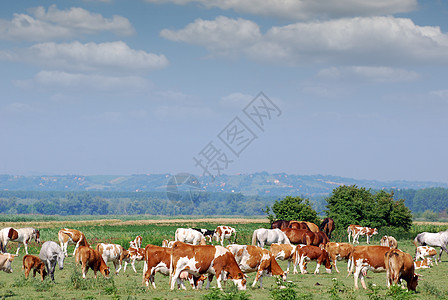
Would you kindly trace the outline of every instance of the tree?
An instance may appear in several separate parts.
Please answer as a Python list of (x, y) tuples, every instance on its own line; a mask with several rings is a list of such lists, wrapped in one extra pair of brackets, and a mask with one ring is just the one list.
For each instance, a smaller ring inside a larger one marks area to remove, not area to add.
[[(310, 203), (309, 199), (305, 199), (300, 197), (294, 197), (288, 196), (281, 200), (276, 200), (270, 209), (267, 205), (265, 212), (269, 215), (267, 217), (271, 223), (275, 220), (294, 220), (307, 221), (312, 222), (317, 224), (318, 220), (317, 213), (312, 207)], [(271, 208), (272, 210), (273, 215), (271, 213)]]
[(401, 228), (408, 231), (412, 224), (412, 216), (411, 212), (404, 204), (404, 200), (395, 201), (393, 198), (393, 192), (388, 193), (384, 190), (374, 193), (370, 189), (354, 186), (341, 186), (334, 189), (332, 195), (327, 200), (327, 216), (333, 219), (338, 230), (345, 230), (351, 224), (379, 228), (388, 226), (397, 228)]

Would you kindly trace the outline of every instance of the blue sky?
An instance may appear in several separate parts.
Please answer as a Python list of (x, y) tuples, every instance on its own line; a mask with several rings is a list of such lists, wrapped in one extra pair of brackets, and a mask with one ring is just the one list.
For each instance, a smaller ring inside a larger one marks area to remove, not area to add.
[[(391, 0), (385, 1), (335, 0), (287, 0), (283, 1), (259, 0), (233, 1), (229, 0), (35, 1), (0, 2), (0, 156), (0, 174), (143, 174), (187, 172), (200, 175), (205, 172), (193, 158), (200, 159), (210, 173), (217, 172), (212, 163), (220, 163), (220, 173), (282, 172), (298, 174), (327, 174), (366, 179), (391, 180), (424, 180), (448, 182), (447, 136), (448, 122), (448, 4), (444, 1)], [(261, 91), (278, 109), (264, 119), (264, 128), (259, 128), (242, 110), (262, 102), (252, 101)], [(232, 142), (240, 141), (238, 155), (231, 151), (232, 145), (218, 137), (222, 131), (231, 139), (231, 128), (244, 133)], [(240, 123), (231, 123), (237, 117)]]

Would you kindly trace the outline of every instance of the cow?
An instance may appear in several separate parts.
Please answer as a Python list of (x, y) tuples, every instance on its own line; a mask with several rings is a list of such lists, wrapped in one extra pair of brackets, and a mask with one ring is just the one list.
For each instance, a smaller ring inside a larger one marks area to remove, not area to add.
[(386, 267), (387, 277), (387, 283), (389, 288), (393, 284), (397, 284), (399, 280), (404, 280), (407, 282), (407, 286), (408, 290), (416, 291), (416, 288), (418, 284), (418, 275), (416, 275), (414, 271), (415, 269), (413, 260), (410, 254), (401, 251), (397, 249), (392, 249), (384, 254), (384, 262)]
[(58, 264), (60, 269), (62, 270), (65, 257), (65, 255), (62, 249), (56, 242), (52, 241), (46, 241), (42, 246), (39, 254), (39, 258), (44, 262), (47, 269), (47, 272), (53, 282), (54, 280), (54, 275), (56, 263)]
[(352, 223), (347, 229), (349, 244), (351, 235), (353, 235), (353, 244), (355, 244), (355, 242), (359, 244), (359, 236), (364, 236), (364, 234), (367, 238), (367, 244), (369, 244), (369, 238), (373, 236), (374, 235), (378, 234), (378, 230), (376, 228), (364, 227), (357, 225), (353, 225)]
[(175, 284), (178, 278), (179, 279), (182, 272), (186, 271), (196, 277), (199, 277), (204, 274), (208, 274), (207, 289), (209, 288), (211, 280), (216, 276), (218, 288), (222, 290), (221, 281), (224, 279), (231, 279), (239, 290), (246, 290), (246, 280), (244, 275), (231, 252), (227, 249), (221, 246), (205, 245), (191, 245), (180, 242), (176, 242), (171, 249), (171, 262), (172, 262), (170, 271), (171, 281), (171, 290), (175, 289)]
[(215, 230), (214, 236), (216, 240), (216, 241), (221, 243), (221, 246), (224, 246), (224, 240), (228, 240), (230, 244), (230, 239), (232, 236), (233, 234), (234, 238), (235, 241), (236, 237), (236, 230), (233, 228), (229, 226), (218, 226)]
[(392, 236), (383, 236), (380, 241), (380, 245), (385, 246), (387, 246), (394, 249), (397, 249), (397, 240)]
[(293, 263), (293, 267), (294, 267), (293, 273), (295, 274), (297, 273), (296, 264), (297, 266), (296, 259), (296, 248), (297, 246), (289, 244), (284, 244), (272, 243), (270, 246), (270, 250), (271, 252), (277, 260), (287, 260), (288, 262), (286, 273), (289, 273), (289, 270), (291, 262)]
[(198, 228), (192, 228), (192, 229), (200, 232), (205, 236), (203, 237), (208, 238), (210, 243), (212, 242), (213, 237), (215, 233), (215, 230), (202, 229)]
[(325, 218), (322, 222), (320, 226), (319, 225), (319, 230), (325, 232), (329, 239), (331, 239), (331, 233), (335, 230), (335, 226), (334, 221), (332, 218)]
[(142, 240), (142, 238), (139, 234), (134, 240), (129, 242), (130, 246), (130, 247), (137, 248), (141, 248)]
[(427, 246), (419, 246), (416, 248), (415, 261), (419, 261), (417, 260), (421, 259), (423, 260), (426, 257), (430, 257), (435, 261), (436, 265), (438, 265), (437, 258), (436, 260), (437, 251), (433, 247)]
[(7, 253), (3, 253), (5, 254), (0, 254), (0, 270), (5, 272), (8, 273), (12, 273), (13, 271), (12, 267), (11, 265), (16, 255), (11, 254)]
[[(336, 272), (339, 273), (339, 271), (337, 267), (337, 261), (340, 260), (348, 260), (350, 255), (353, 251), (354, 247), (354, 245), (347, 243), (340, 243), (330, 242), (325, 245), (325, 249), (328, 253), (328, 254), (334, 265)], [(349, 263), (347, 266), (347, 272), (349, 272)]]
[(64, 228), (58, 231), (58, 238), (60, 242), (61, 248), (63, 251), (66, 257), (68, 256), (67, 249), (67, 247), (69, 243), (76, 244), (73, 254), (73, 256), (75, 256), (76, 250), (81, 246), (85, 246), (90, 247), (90, 245), (87, 241), (86, 237), (85, 236), (80, 230)]
[(433, 267), (432, 259), (428, 257), (427, 256), (424, 260), (420, 261), (414, 261), (414, 267), (415, 269), (419, 269), (430, 268), (432, 265)]
[(239, 267), (243, 273), (249, 273), (256, 272), (255, 280), (252, 285), (253, 288), (259, 280), (260, 288), (263, 288), (262, 285), (263, 276), (267, 276), (278, 275), (282, 277), (283, 281), (286, 281), (286, 274), (281, 268), (278, 264), (273, 254), (268, 250), (260, 247), (249, 245), (240, 245), (232, 244), (226, 247), (234, 256), (237, 263)]
[(40, 243), (40, 233), (38, 229), (32, 228), (25, 228), (15, 229), (11, 227), (7, 227), (0, 230), (0, 250), (4, 253), (6, 253), (6, 247), (9, 241), (13, 241), (18, 242), (18, 247), (16, 253), (17, 256), (21, 246), (23, 243), (25, 250), (26, 254), (28, 254), (28, 244), (33, 238), (35, 242)]
[(391, 247), (373, 245), (375, 246), (365, 245), (367, 246), (359, 246), (355, 247), (349, 258), (350, 269), (347, 277), (351, 275), (354, 271), (354, 283), (355, 289), (358, 289), (358, 278), (360, 278), (363, 289), (367, 289), (364, 278), (366, 275), (368, 270), (372, 270), (374, 272), (382, 272), (386, 271), (385, 260), (385, 254), (393, 249), (389, 248)]
[(120, 263), (121, 266), (123, 260), (124, 262), (124, 272), (126, 272), (127, 264), (130, 263), (135, 273), (137, 272), (135, 268), (135, 261), (145, 261), (145, 251), (143, 248), (139, 248), (129, 247), (129, 249), (128, 250), (124, 250), (122, 256), (121, 254)]
[(86, 274), (90, 267), (94, 272), (94, 277), (97, 278), (97, 274), (98, 270), (107, 279), (110, 273), (110, 269), (107, 266), (101, 255), (98, 251), (87, 246), (80, 246), (76, 252), (75, 257), (76, 264), (82, 264), (82, 276), (85, 280)]
[(44, 262), (38, 257), (33, 255), (26, 255), (23, 257), (22, 264), (22, 270), (23, 268), (25, 274), (25, 278), (28, 279), (29, 274), (32, 269), (33, 271), (33, 277), (35, 277), (38, 272), (41, 276), (41, 281), (45, 281), (44, 280), (47, 275), (47, 271), (46, 271)]
[(100, 243), (96, 245), (96, 249), (100, 254), (102, 258), (106, 264), (110, 261), (112, 261), (114, 265), (115, 271), (115, 273), (117, 276), (122, 267), (122, 261), (124, 260), (128, 262), (130, 261), (130, 257), (129, 257), (128, 253), (126, 253), (121, 245), (115, 244)]
[(329, 256), (326, 250), (320, 248), (320, 247), (309, 245), (307, 245), (302, 247), (298, 247), (296, 250), (297, 262), (299, 263), (299, 267), (302, 274), (307, 274), (306, 267), (308, 262), (312, 260), (316, 260), (317, 262), (316, 268), (313, 274), (318, 274), (320, 265), (325, 265), (326, 271), (327, 273), (331, 273), (332, 266), (330, 260)]
[(194, 245), (200, 245), (198, 244), (205, 245), (206, 243), (205, 238), (203, 234), (197, 231), (190, 228), (184, 229), (186, 228), (178, 228), (175, 233), (175, 241), (180, 241), (186, 243), (188, 243)]

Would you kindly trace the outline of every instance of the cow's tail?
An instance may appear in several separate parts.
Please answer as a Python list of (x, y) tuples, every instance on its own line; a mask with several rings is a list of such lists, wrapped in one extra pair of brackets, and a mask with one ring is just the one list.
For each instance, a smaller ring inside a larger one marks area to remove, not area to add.
[(257, 230), (255, 230), (252, 237), (252, 245), (256, 246), (257, 242)]

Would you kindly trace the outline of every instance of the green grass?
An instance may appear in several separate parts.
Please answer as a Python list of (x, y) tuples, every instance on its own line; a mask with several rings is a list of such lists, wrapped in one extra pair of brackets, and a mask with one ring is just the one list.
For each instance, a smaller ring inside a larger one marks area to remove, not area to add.
[[(417, 271), (424, 276), (417, 289), (417, 294), (409, 293), (396, 288), (389, 290), (386, 286), (386, 274), (369, 272), (366, 281), (370, 287), (367, 291), (353, 289), (353, 276), (348, 278), (344, 261), (339, 263), (341, 273), (326, 274), (322, 266), (320, 274), (289, 274), (287, 288), (279, 289), (276, 277), (268, 277), (263, 280), (264, 289), (251, 288), (255, 273), (249, 274), (246, 293), (236, 292), (231, 281), (227, 283), (223, 292), (212, 290), (193, 290), (187, 285), (187, 291), (170, 291), (167, 277), (156, 273), (156, 290), (142, 286), (142, 261), (136, 264), (138, 273), (134, 273), (131, 267), (125, 274), (122, 270), (118, 276), (112, 275), (110, 279), (105, 279), (99, 274), (95, 280), (91, 269), (87, 274), (87, 279), (82, 279), (79, 266), (75, 266), (74, 256), (66, 258), (63, 270), (57, 269), (55, 273), (55, 284), (46, 279), (43, 283), (38, 277), (25, 280), (21, 267), (24, 250), (22, 246), (19, 256), (13, 261), (13, 274), (0, 273), (0, 299), (7, 299), (111, 299), (270, 299), (384, 299), (441, 299), (448, 298), (448, 286), (445, 278), (448, 271), (448, 255), (443, 254), (443, 262), (434, 268)], [(142, 235), (144, 245), (149, 244), (160, 245), (163, 239), (173, 239), (175, 229), (179, 227), (188, 227), (192, 225), (191, 221), (185, 220), (185, 222), (169, 225), (119, 225), (115, 226), (100, 224), (93, 226), (80, 226), (76, 228), (84, 232), (89, 242), (94, 246), (99, 242), (118, 243), (125, 247), (138, 235)], [(267, 227), (267, 223), (249, 224), (229, 224), (238, 230), (237, 242), (241, 244), (250, 244), (252, 230), (262, 227)], [(41, 241), (51, 240), (57, 241), (57, 233), (60, 227), (49, 226), (41, 229)], [(399, 248), (414, 255), (414, 248), (411, 239), (399, 239)], [(29, 249), (30, 254), (38, 255), (41, 246), (31, 242)], [(206, 223), (194, 223), (194, 226), (211, 229), (216, 227), (216, 224)], [(8, 246), (9, 253), (15, 253), (17, 244), (12, 241)], [(335, 241), (345, 241), (347, 237), (342, 234), (335, 236)], [(378, 244), (383, 232), (374, 237), (372, 244)], [(308, 270), (314, 270), (316, 264), (312, 262), (308, 265)], [(424, 231), (429, 228), (419, 227), (412, 229)], [(284, 270), (287, 264), (280, 261), (280, 265)], [(73, 245), (68, 248), (69, 255), (73, 252)], [(431, 227), (435, 232), (442, 227)], [(212, 280), (212, 287), (216, 285), (216, 280)], [(108, 263), (113, 268), (112, 263)]]

